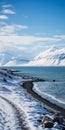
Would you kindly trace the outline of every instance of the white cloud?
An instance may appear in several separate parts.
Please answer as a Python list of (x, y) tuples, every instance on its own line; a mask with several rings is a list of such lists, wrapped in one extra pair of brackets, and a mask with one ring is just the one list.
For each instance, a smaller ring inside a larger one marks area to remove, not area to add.
[(65, 35), (55, 35), (54, 38), (63, 40), (64, 39), (65, 41)]
[[(31, 44), (36, 43), (36, 44), (42, 41), (45, 45), (45, 42), (56, 42), (61, 40), (62, 39), (57, 39), (53, 37), (45, 37), (47, 38), (43, 37), (39, 37), (29, 36), (19, 36), (17, 35), (13, 36), (15, 35), (11, 35), (9, 36), (0, 36), (0, 40), (3, 42), (8, 43), (8, 44), (13, 43), (17, 45), (17, 44), (20, 45), (18, 44), (25, 45), (23, 44), (27, 45), (25, 44)], [(65, 40), (65, 39), (64, 38), (64, 40)]]
[(17, 13), (9, 9), (4, 9), (2, 12), (5, 14), (15, 14)]
[(17, 24), (13, 25), (15, 28), (20, 30), (24, 29), (28, 29), (28, 26), (24, 25), (15, 25)]
[(7, 20), (9, 18), (5, 15), (0, 15), (0, 19)]
[[(6, 49), (4, 48), (8, 49), (19, 48), (17, 49), (21, 52), (22, 51), (24, 51), (24, 57), (25, 55), (29, 57), (33, 57), (39, 53), (39, 52), (43, 51), (46, 46), (48, 46), (47, 49), (49, 47), (48, 44), (49, 42), (50, 44), (50, 46), (53, 45), (53, 42), (56, 42), (57, 45), (58, 42), (56, 41), (61, 41), (62, 43), (62, 37), (61, 39), (59, 38), (54, 37), (56, 38), (53, 37), (55, 36), (51, 37), (38, 37), (32, 36), (26, 35), (28, 36), (23, 36), (15, 35), (15, 32), (14, 34), (10, 34), (9, 36), (2, 35), (2, 37), (0, 34), (0, 51), (4, 49), (2, 48)], [(65, 40), (65, 38), (63, 37), (63, 40)], [(64, 37), (65, 35), (63, 35)], [(52, 41), (52, 44), (51, 43)]]
[(28, 26), (23, 25), (19, 25), (16, 24), (12, 25), (7, 25), (0, 27), (0, 35), (13, 35), (14, 33), (14, 36), (17, 32), (18, 31), (25, 29), (28, 29)]
[(2, 42), (9, 43), (22, 44), (30, 44), (34, 41), (34, 37), (30, 36), (16, 36), (10, 35), (12, 36), (0, 36), (0, 39)]

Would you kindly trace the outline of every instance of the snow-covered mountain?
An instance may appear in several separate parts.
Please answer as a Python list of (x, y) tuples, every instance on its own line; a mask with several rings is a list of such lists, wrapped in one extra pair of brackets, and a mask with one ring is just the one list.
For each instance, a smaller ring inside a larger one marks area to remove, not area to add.
[(15, 48), (16, 49), (12, 48), (14, 49), (11, 48), (10, 49), (0, 50), (0, 66), (19, 66), (23, 64), (27, 64), (25, 63), (29, 62), (28, 58), (24, 56), (24, 55), (23, 51), (18, 50)]
[(65, 48), (61, 49), (53, 48), (51, 48), (41, 53), (37, 56), (30, 62), (26, 65), (28, 66), (65, 66)]
[(0, 66), (65, 66), (65, 48), (61, 49), (58, 49), (53, 47), (41, 53), (37, 56), (31, 61), (27, 60), (29, 59), (28, 55), (27, 58), (24, 52), (19, 50), (15, 48), (12, 49), (12, 48), (1, 50), (0, 51)]
[(10, 61), (5, 64), (5, 66), (22, 66), (24, 64), (28, 63), (30, 61), (28, 59), (22, 58), (21, 56), (19, 57), (15, 57), (10, 60)]

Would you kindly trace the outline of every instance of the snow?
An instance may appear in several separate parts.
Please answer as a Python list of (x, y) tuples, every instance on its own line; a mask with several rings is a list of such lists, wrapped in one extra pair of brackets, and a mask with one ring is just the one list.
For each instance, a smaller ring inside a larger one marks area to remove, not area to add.
[[(1, 115), (4, 115), (1, 117), (0, 115), (1, 120), (2, 121), (5, 116), (5, 123), (4, 120), (2, 125), (2, 122), (0, 122), (0, 127), (1, 125), (0, 129), (3, 130), (3, 129), (7, 130), (11, 129), (10, 130), (20, 130), (18, 122), (17, 113), (16, 115), (16, 111), (17, 109), (20, 114), (21, 120), (23, 117), (23, 123), (28, 129), (33, 130), (33, 129), (36, 130), (43, 130), (42, 126), (41, 125), (37, 120), (42, 118), (45, 114), (51, 114), (51, 112), (44, 107), (43, 106), (42, 104), (41, 104), (29, 94), (23, 89), (22, 85), (22, 81), (25, 81), (20, 77), (13, 76), (10, 73), (10, 76), (12, 76), (12, 81), (10, 78), (8, 78), (9, 73), (8, 75), (7, 73), (6, 80), (8, 82), (6, 82), (2, 80), (4, 78), (5, 70), (3, 73), (1, 70), (0, 77), (0, 82), (1, 80), (0, 85), (0, 111)], [(4, 112), (6, 114), (3, 114)], [(21, 87), (20, 85), (21, 82)], [(18, 126), (18, 129), (17, 128)]]
[[(21, 130), (21, 126), (19, 126), (19, 118), (18, 118), (20, 115), (20, 120), (24, 121), (23, 122), (23, 126), (24, 124), (25, 128), (28, 128), (28, 130), (43, 130), (41, 123), (38, 122), (38, 120), (41, 120), (44, 116), (48, 114), (50, 116), (52, 116), (52, 111), (44, 105), (43, 105), (40, 103), (29, 94), (28, 94), (26, 90), (23, 89), (22, 84), (24, 80), (20, 77), (16, 76), (14, 76), (10, 73), (4, 70), (5, 71), (1, 70), (0, 71), (0, 129), (3, 130)], [(61, 127), (60, 128), (57, 124), (51, 129), (43, 129), (46, 130), (62, 130)], [(3, 80), (4, 76), (6, 80), (6, 81)], [(12, 79), (9, 77), (10, 75), (12, 78)], [(7, 74), (6, 76), (4, 75)]]
[(37, 56), (31, 61), (26, 65), (28, 66), (65, 66), (65, 48), (61, 49), (53, 48), (51, 48), (41, 53)]
[(36, 56), (33, 58), (35, 59), (29, 60), (30, 58), (30, 56), (24, 55), (24, 51), (22, 49), (22, 51), (16, 48), (11, 49), (13, 48), (6, 49), (2, 50), (4, 49), (0, 50), (0, 66), (65, 66), (65, 48), (59, 49), (55, 47), (52, 47), (48, 49), (47, 50), (42, 52)]
[(18, 130), (18, 128), (16, 124), (17, 124), (17, 123), (14, 110), (12, 109), (11, 105), (4, 100), (0, 97), (0, 129), (2, 130), (6, 129), (4, 130), (10, 130), (8, 129), (12, 130), (16, 130), (14, 129)]
[(0, 48), (0, 66), (15, 66), (25, 63), (29, 62), (28, 58), (26, 58), (28, 57), (24, 55), (24, 51), (22, 49), (22, 51), (15, 47), (11, 48), (8, 48), (4, 47), (6, 48), (1, 49), (3, 48)]

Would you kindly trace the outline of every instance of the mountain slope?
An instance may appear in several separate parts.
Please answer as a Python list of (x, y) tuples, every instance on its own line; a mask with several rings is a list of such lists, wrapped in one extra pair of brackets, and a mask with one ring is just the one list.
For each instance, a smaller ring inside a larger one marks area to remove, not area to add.
[(51, 48), (41, 53), (37, 56), (30, 62), (26, 65), (28, 66), (65, 66), (65, 48), (61, 49), (53, 48)]
[(21, 51), (15, 48), (11, 48), (4, 50), (0, 50), (0, 66), (18, 66), (26, 63), (29, 62), (28, 58), (24, 55), (23, 51)]
[(29, 60), (21, 57), (22, 56), (18, 57), (15, 57), (12, 59), (6, 64), (4, 65), (7, 66), (20, 66), (27, 63), (28, 61), (29, 63)]

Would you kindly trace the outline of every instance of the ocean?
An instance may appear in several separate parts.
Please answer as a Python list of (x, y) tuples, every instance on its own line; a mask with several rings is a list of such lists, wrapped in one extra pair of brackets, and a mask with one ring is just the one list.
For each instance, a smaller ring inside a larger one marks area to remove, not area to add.
[[(40, 78), (47, 80), (49, 81), (43, 82), (39, 82), (34, 84), (34, 86), (33, 90), (35, 91), (44, 98), (46, 98), (46, 99), (51, 101), (52, 102), (53, 102), (58, 105), (60, 105), (60, 106), (65, 108), (65, 67), (12, 67), (10, 68), (20, 71), (17, 73), (23, 74), (27, 76), (30, 76)], [(52, 82), (52, 80), (55, 80), (55, 82)]]

